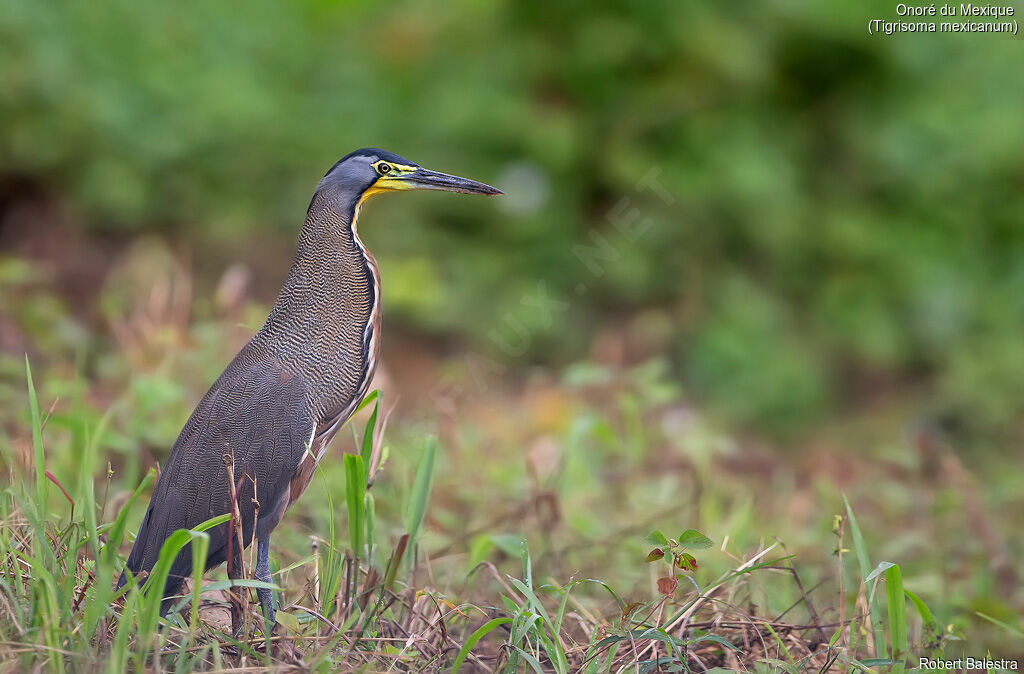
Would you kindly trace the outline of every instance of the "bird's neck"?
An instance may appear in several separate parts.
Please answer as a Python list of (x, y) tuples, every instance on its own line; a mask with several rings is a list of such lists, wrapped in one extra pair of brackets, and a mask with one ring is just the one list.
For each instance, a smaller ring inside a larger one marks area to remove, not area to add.
[(376, 357), (378, 340), (376, 334), (380, 310), (380, 288), (376, 262), (360, 241), (356, 227), (359, 204), (357, 197), (318, 192), (311, 203), (300, 235), (295, 259), (283, 288), (265, 326), (265, 331), (281, 333), (301, 345), (300, 349), (326, 362), (317, 362), (315, 366), (338, 367), (344, 360), (347, 368), (356, 365), (361, 370), (372, 370)]
[[(362, 271), (373, 271), (366, 268), (365, 260), (372, 258), (358, 237), (357, 222), (359, 207), (358, 197), (317, 193), (310, 205), (304, 225), (300, 233), (295, 259), (291, 271), (300, 274), (304, 279), (311, 272), (321, 280), (325, 277), (347, 277)], [(324, 264), (329, 261), (340, 264)]]

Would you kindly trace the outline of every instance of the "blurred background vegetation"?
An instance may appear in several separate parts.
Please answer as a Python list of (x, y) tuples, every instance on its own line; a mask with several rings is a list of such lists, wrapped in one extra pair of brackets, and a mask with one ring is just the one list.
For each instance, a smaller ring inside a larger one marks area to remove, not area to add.
[[(793, 471), (775, 486), (777, 533), (813, 521), (813, 539), (827, 529), (839, 486), (889, 502), (865, 513), (899, 554), (915, 548), (933, 592), (946, 592), (935, 563), (941, 552), (973, 559), (964, 601), (1004, 616), (1023, 605), (999, 593), (998, 573), (1018, 568), (1019, 542), (1001, 543), (1024, 524), (1020, 489), (1024, 427), (1024, 84), (1019, 41), (991, 35), (869, 37), (868, 18), (894, 18), (893, 2), (678, 3), (671, 0), (534, 3), (492, 1), (410, 2), (83, 3), (12, 0), (0, 11), (0, 419), (13, 437), (24, 418), (23, 353), (49, 375), (41, 398), (80, 399), (91, 415), (120, 400), (109, 441), (127, 483), (164, 455), (192, 406), (239, 344), (259, 326), (286, 271), (308, 199), (322, 174), (340, 156), (363, 145), (388, 148), (426, 166), (494, 183), (508, 194), (490, 201), (413, 194), (376, 201), (363, 213), (362, 236), (380, 261), (385, 299), (385, 366), (378, 384), (400, 401), (398, 437), (454, 420), (445, 433), (471, 463), (476, 449), (496, 446), (521, 475), (527, 444), (533, 473), (544, 475), (545, 437), (579, 427), (580, 388), (617, 386), (613, 406), (629, 432), (631, 410), (664, 406), (657, 433), (701, 470), (720, 447), (767, 448)], [(936, 445), (951, 448), (975, 474), (971, 497), (958, 488), (923, 507), (905, 477)], [(948, 514), (973, 498), (991, 527), (993, 546), (968, 541), (978, 519), (921, 533), (920, 509)], [(624, 522), (680, 489), (700, 489), (684, 475), (675, 486), (644, 491), (637, 509), (620, 512)], [(654, 478), (667, 465), (638, 440), (627, 465)], [(607, 519), (562, 503), (578, 532), (592, 532)], [(879, 459), (889, 482), (848, 467), (857, 457)], [(525, 482), (505, 473), (488, 477), (510, 499)], [(609, 244), (596, 274), (579, 253), (603, 241)], [(811, 495), (796, 518), (785, 500), (798, 483)], [(634, 238), (615, 226), (626, 212), (643, 224)], [(592, 475), (578, 484), (597, 491), (613, 477)], [(538, 292), (558, 303), (552, 315), (536, 308)], [(637, 183), (653, 175), (670, 198)], [(468, 503), (449, 502), (445, 513), (472, 510)], [(737, 504), (728, 498), (717, 505), (719, 516)], [(1006, 556), (993, 572), (987, 557)]]
[[(197, 282), (205, 286), (233, 261), (251, 265), (261, 300), (271, 300), (314, 184), (338, 156), (364, 144), (391, 148), (425, 164), (498, 182), (510, 195), (495, 208), (430, 196), (376, 204), (364, 230), (385, 274), (390, 329), (472, 344), (501, 356), (486, 337), (512, 310), (533, 338), (525, 362), (563, 363), (580, 358), (604, 324), (648, 337), (639, 356), (663, 353), (691, 391), (731, 419), (762, 430), (791, 432), (885, 392), (928, 385), (928, 403), (992, 431), (1009, 429), (1024, 411), (1024, 189), (1023, 78), (1010, 40), (867, 36), (861, 4), (773, 2), (754, 7), (689, 7), (672, 2), (399, 4), (314, 2), (151, 7), (123, 1), (106, 6), (16, 1), (7, 5), (0, 23), (5, 56), (0, 65), (0, 191), (5, 249), (15, 248), (55, 224), (19, 215), (39, 203), (62, 208), (63, 226), (109, 250), (146, 233), (192, 253)], [(593, 230), (615, 239), (609, 213), (624, 196), (653, 226), (629, 246), (612, 242), (621, 257), (595, 278), (572, 252)], [(573, 299), (570, 312), (549, 326), (519, 304), (540, 278), (554, 295)], [(652, 167), (675, 200), (671, 206), (635, 185)], [(88, 263), (68, 260), (55, 273), (71, 277)], [(581, 281), (589, 287), (584, 298), (572, 293)]]

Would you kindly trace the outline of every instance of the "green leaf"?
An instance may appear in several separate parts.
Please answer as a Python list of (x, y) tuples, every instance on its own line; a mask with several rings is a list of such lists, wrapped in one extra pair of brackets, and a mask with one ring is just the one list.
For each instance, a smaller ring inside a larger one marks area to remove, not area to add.
[[(86, 444), (86, 456), (82, 459), (81, 484), (79, 489), (85, 504), (83, 522), (95, 562), (94, 567), (97, 577), (112, 581), (111, 573), (103, 568), (100, 562), (101, 556), (101, 547), (99, 541), (99, 529), (92, 471), (99, 441), (111, 417), (114, 407), (109, 407)], [(100, 618), (104, 612), (113, 591), (108, 581), (105, 586), (95, 588), (92, 601), (86, 601), (84, 613), (84, 633), (95, 638)]]
[(139, 608), (137, 604), (139, 593), (132, 590), (125, 598), (123, 607), (115, 635), (108, 657), (108, 665), (106, 671), (112, 674), (120, 674), (129, 670), (127, 664), (129, 655), (128, 642), (130, 633), (138, 618)]
[(896, 566), (895, 563), (884, 561), (879, 563), (877, 567), (865, 578), (865, 583), (870, 582), (883, 573), (894, 566)]
[(520, 558), (525, 547), (525, 540), (521, 534), (497, 534), (489, 537), (490, 541), (500, 550), (511, 557)]
[(788, 662), (776, 661), (772, 662), (777, 666), (781, 666), (792, 674), (799, 674), (796, 670), (794, 660), (786, 644), (777, 633), (770, 623), (766, 623), (765, 627), (772, 636), (779, 648), (786, 657)]
[(800, 674), (794, 664), (773, 658), (765, 658), (759, 661), (786, 672), (788, 674)]
[(127, 518), (131, 507), (141, 494), (154, 480), (157, 472), (152, 467), (125, 503), (112, 526), (101, 556), (101, 564), (104, 569), (113, 570), (114, 560), (118, 553), (118, 549), (122, 543), (127, 522)]
[(490, 537), (485, 535), (477, 535), (472, 541), (470, 545), (467, 566), (467, 573), (476, 568), (488, 555), (494, 546), (494, 543)]
[(843, 629), (841, 626), (833, 635), (830, 639), (828, 643), (828, 647), (829, 649), (833, 648), (842, 635)]
[(276, 616), (277, 622), (279, 622), (290, 634), (297, 635), (301, 633), (301, 625), (298, 619), (293, 615), (284, 611), (277, 611)]
[(885, 570), (885, 579), (889, 628), (893, 647), (892, 658), (895, 662), (892, 671), (898, 674), (903, 672), (905, 666), (904, 662), (908, 654), (908, 634), (906, 614), (906, 597), (903, 584), (901, 571), (899, 565), (893, 565)]
[(359, 412), (371, 403), (377, 400), (379, 396), (379, 390), (375, 389), (375, 390), (366, 395), (357, 407), (355, 411), (353, 412), (353, 416)]
[(513, 619), (505, 617), (492, 619), (473, 632), (466, 641), (456, 657), (451, 670), (451, 674), (456, 674), (476, 643), (487, 634), (502, 625), (511, 623)]
[[(374, 434), (378, 416), (380, 402), (379, 397), (375, 395), (375, 401), (372, 413), (365, 426), (361, 444), (361, 450), (360, 454), (367, 469), (370, 470), (371, 466), (370, 464), (373, 446)], [(378, 392), (374, 390), (374, 395)]]
[(170, 535), (162, 545), (155, 565), (143, 588), (137, 623), (138, 635), (135, 656), (135, 661), (141, 668), (154, 641), (152, 637), (156, 629), (166, 581), (172, 565), (183, 548), (191, 542), (204, 546), (200, 541), (206, 541), (207, 546), (209, 538), (205, 532), (183, 529), (179, 529)]
[(893, 665), (894, 661), (890, 658), (868, 658), (860, 661), (860, 664), (868, 668), (880, 667)]
[(705, 634), (686, 640), (685, 645), (692, 645), (698, 643), (709, 642), (716, 643), (731, 650), (738, 652), (742, 652), (742, 649), (735, 645), (727, 639), (721, 636), (713, 634)]
[(680, 546), (693, 549), (703, 549), (710, 548), (713, 543), (707, 536), (693, 529), (686, 529), (678, 538)]
[(410, 537), (410, 543), (414, 545), (418, 542), (421, 527), (425, 517), (437, 453), (437, 440), (432, 437), (427, 440), (425, 449), (420, 458), (416, 473), (412, 492), (406, 513), (406, 529)]
[(344, 464), (346, 479), (346, 501), (348, 510), (349, 528), (349, 543), (352, 550), (357, 559), (362, 559), (365, 553), (364, 546), (365, 522), (365, 502), (366, 480), (364, 462), (360, 455), (344, 454)]
[(274, 574), (276, 575), (282, 575), (290, 571), (313, 562), (317, 559), (317, 555), (310, 555), (281, 569)]
[[(870, 565), (869, 558), (863, 536), (848, 500), (844, 493), (843, 498), (850, 527), (851, 534), (862, 577), (869, 573)], [(884, 632), (881, 622), (881, 612), (880, 603), (876, 601), (870, 601), (870, 624), (876, 653), (886, 653), (885, 646)]]
[(374, 553), (375, 539), (375, 525), (376, 519), (375, 500), (373, 494), (368, 491), (364, 494), (365, 532), (365, 539), (367, 551), (367, 558), (372, 562)]
[(544, 669), (538, 660), (532, 655), (523, 650), (517, 646), (512, 646), (516, 653), (524, 659), (537, 674), (544, 674)]
[[(544, 645), (545, 650), (556, 671), (562, 672), (568, 670), (567, 658), (554, 624), (551, 620), (546, 608), (534, 592), (531, 584), (514, 578), (510, 578), (511, 583), (527, 600), (531, 609), (540, 619), (540, 626), (535, 633)], [(550, 639), (545, 632), (545, 628), (550, 634)]]
[(27, 353), (25, 359), (26, 377), (31, 417), (31, 425), (36, 483), (36, 501), (40, 517), (45, 518), (46, 510), (46, 494), (45, 459), (41, 435), (42, 427), (37, 397)]
[(675, 556), (675, 566), (683, 570), (694, 572), (698, 569), (698, 564), (695, 558), (691, 554), (683, 552)]
[[(189, 623), (193, 630), (199, 626), (199, 607), (201, 600), (202, 580), (205, 569), (209, 545), (209, 535), (198, 530), (192, 539), (192, 590), (190, 616)], [(224, 520), (229, 519), (229, 515), (223, 515)], [(208, 522), (203, 524), (208, 526), (213, 526)]]
[(983, 613), (976, 611), (976, 615), (993, 624), (1002, 628), (1007, 631), (1012, 635), (1022, 639), (1024, 639), (1024, 631), (1003, 621)]
[(924, 601), (909, 589), (905, 589), (905, 594), (911, 601), (915, 607), (923, 623), (923, 638), (924, 646), (930, 650), (933, 655), (938, 655), (937, 648), (941, 644), (942, 628), (935, 618), (931, 611)]
[(658, 530), (651, 531), (644, 540), (644, 542), (653, 546), (668, 546), (668, 540), (662, 532)]
[(920, 617), (925, 625), (934, 624), (938, 624), (933, 614), (926, 604), (914, 593), (908, 589), (905, 589), (905, 593), (914, 605)]
[(649, 674), (655, 670), (667, 672), (675, 672), (684, 671), (684, 666), (678, 657), (658, 657), (652, 659), (638, 662), (639, 667), (638, 670), (639, 674)]
[(230, 519), (230, 513), (226, 513), (221, 515), (213, 517), (192, 528), (192, 530), (197, 532), (206, 531), (214, 527), (229, 521)]

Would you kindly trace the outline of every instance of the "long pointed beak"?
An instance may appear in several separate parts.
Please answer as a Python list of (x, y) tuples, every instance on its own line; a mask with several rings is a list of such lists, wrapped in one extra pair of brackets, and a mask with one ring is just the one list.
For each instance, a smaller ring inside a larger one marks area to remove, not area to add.
[(483, 183), (418, 167), (414, 172), (401, 177), (401, 182), (408, 184), (411, 189), (438, 190), (468, 194), (497, 195), (504, 193), (502, 191)]

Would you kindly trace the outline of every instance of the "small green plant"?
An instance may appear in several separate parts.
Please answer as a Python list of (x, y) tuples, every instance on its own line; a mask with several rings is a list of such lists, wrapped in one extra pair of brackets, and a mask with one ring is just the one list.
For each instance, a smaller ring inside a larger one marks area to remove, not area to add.
[(667, 575), (658, 579), (658, 591), (667, 597), (674, 594), (679, 582), (684, 576), (692, 579), (692, 574), (698, 570), (698, 561), (689, 551), (711, 548), (712, 542), (707, 536), (693, 529), (688, 529), (676, 538), (670, 540), (660, 531), (654, 530), (644, 539), (645, 543), (655, 546), (648, 554), (645, 561), (649, 563), (662, 562), (667, 566)]

